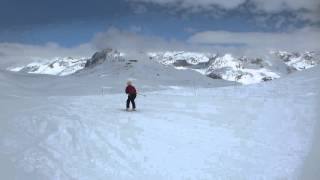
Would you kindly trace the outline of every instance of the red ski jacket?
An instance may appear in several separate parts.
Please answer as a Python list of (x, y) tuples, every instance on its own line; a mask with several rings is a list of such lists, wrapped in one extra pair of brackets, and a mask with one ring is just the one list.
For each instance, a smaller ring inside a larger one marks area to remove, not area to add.
[(128, 85), (126, 88), (125, 92), (127, 93), (125, 94), (137, 94), (135, 87), (131, 85)]

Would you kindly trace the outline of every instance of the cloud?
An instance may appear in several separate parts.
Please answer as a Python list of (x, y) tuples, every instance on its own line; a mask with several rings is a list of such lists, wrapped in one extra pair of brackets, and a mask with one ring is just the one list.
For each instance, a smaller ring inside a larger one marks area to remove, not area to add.
[(42, 59), (52, 58), (58, 56), (71, 56), (75, 57), (84, 56), (91, 56), (95, 51), (107, 48), (113, 48), (126, 53), (132, 58), (141, 58), (145, 52), (160, 51), (190, 51), (203, 52), (218, 53), (222, 54), (227, 53), (232, 53), (236, 55), (257, 56), (264, 56), (268, 54), (270, 50), (276, 50), (299, 51), (311, 50), (320, 51), (320, 45), (317, 40), (320, 38), (320, 28), (307, 27), (302, 29), (296, 30), (289, 32), (278, 33), (256, 32), (240, 32), (218, 31), (212, 31), (196, 32), (189, 37), (186, 41), (171, 39), (167, 39), (159, 37), (139, 34), (138, 32), (126, 31), (115, 28), (110, 28), (104, 32), (97, 33), (90, 42), (71, 48), (64, 48), (54, 43), (50, 43), (43, 45), (32, 45), (12, 43), (0, 43), (0, 65), (7, 67), (11, 65), (24, 64), (28, 62), (33, 61), (35, 57)]
[(311, 11), (317, 10), (319, 8), (320, 4), (319, 0), (302, 0), (304, 1), (298, 0), (267, 0), (269, 1), (263, 0), (251, 0), (257, 7), (259, 9), (269, 12), (287, 10), (301, 10), (303, 9)]
[(69, 56), (76, 57), (87, 57), (92, 55), (96, 51), (90, 43), (80, 45), (75, 47), (69, 48), (62, 47), (55, 43), (48, 43), (44, 45), (35, 45), (15, 43), (0, 43), (0, 67), (5, 67), (22, 64), (28, 63), (34, 61), (35, 59), (39, 60), (44, 59), (48, 59), (56, 57), (65, 57)]
[(275, 11), (280, 11), (285, 9), (294, 10), (306, 9), (307, 10), (313, 10), (318, 9), (320, 4), (319, 0), (303, 0), (305, 1), (297, 0), (267, 0), (269, 1), (263, 0), (230, 0), (226, 1), (220, 0), (196, 0), (198, 1), (190, 0), (127, 0), (130, 1), (141, 2), (158, 4), (162, 5), (171, 6), (178, 6), (187, 8), (200, 7), (205, 8), (209, 6), (217, 6), (226, 9), (233, 9), (238, 7), (246, 3), (250, 3), (254, 4), (257, 8), (268, 12)]
[(144, 58), (146, 53), (146, 52), (177, 51), (184, 51), (207, 52), (236, 52), (240, 49), (236, 47), (225, 47), (213, 45), (191, 43), (184, 41), (172, 39), (167, 39), (159, 37), (153, 36), (144, 35), (134, 32), (130, 31), (126, 31), (115, 28), (109, 28), (106, 32), (102, 32), (97, 34), (93, 39), (91, 43), (97, 49), (102, 50), (100, 49), (111, 48), (116, 49), (127, 54), (131, 58)]
[[(106, 0), (108, 1), (100, 0), (39, 0), (30, 0), (26, 1), (16, 0), (0, 0), (0, 30), (4, 29), (23, 28), (27, 29), (32, 28), (35, 26), (53, 24), (61, 24), (87, 21), (88, 20), (107, 19), (118, 18), (127, 14), (130, 10), (128, 3), (123, 0)], [(142, 12), (144, 7), (139, 7), (141, 8), (136, 9), (137, 12)]]
[(260, 12), (268, 13), (293, 12), (298, 19), (308, 20), (316, 22), (320, 21), (320, 0), (223, 0), (186, 0), (127, 0), (127, 1), (153, 4), (157, 4), (166, 7), (175, 8), (180, 10), (184, 10), (188, 12), (196, 12), (209, 11), (214, 14), (221, 11), (217, 9), (227, 10), (225, 11), (234, 10), (239, 10), (245, 7), (245, 11), (253, 13), (262, 13)]
[(197, 29), (190, 27), (186, 27), (188, 28), (184, 28), (184, 31), (188, 33), (193, 33), (197, 32)]
[(236, 55), (257, 56), (266, 56), (271, 50), (304, 51), (320, 51), (320, 45), (317, 40), (320, 39), (320, 29), (309, 27), (289, 32), (278, 33), (256, 32), (239, 32), (217, 31), (207, 31), (194, 33), (185, 41), (180, 41), (172, 39), (166, 39), (158, 37), (142, 35), (137, 33), (120, 30), (116, 28), (110, 28), (105, 32), (97, 34), (91, 43), (98, 49), (113, 48), (131, 54), (144, 52), (157, 51), (188, 51), (207, 52), (224, 54), (225, 53), (232, 53)]
[(147, 9), (144, 5), (140, 4), (138, 5), (132, 6), (133, 12), (137, 14), (142, 14), (147, 12)]
[(280, 49), (293, 51), (298, 50), (298, 51), (309, 50), (320, 50), (320, 45), (318, 40), (320, 39), (320, 28), (315, 28), (308, 27), (301, 29), (290, 32), (279, 33), (257, 32), (239, 32), (217, 31), (210, 31), (200, 32), (195, 34), (189, 38), (188, 42), (190, 43), (211, 45), (218, 44), (235, 44), (244, 45), (248, 49), (263, 49), (267, 50), (276, 49)]
[(137, 33), (142, 32), (143, 28), (141, 26), (137, 26), (133, 25), (129, 27), (129, 31)]
[(190, 0), (128, 0), (130, 1), (143, 2), (147, 3), (151, 3), (163, 5), (168, 6), (176, 6), (178, 5), (183, 8), (195, 8), (199, 7), (204, 8), (210, 6), (219, 6), (223, 8), (230, 9), (236, 8), (238, 6), (246, 2), (246, 0), (230, 0), (226, 1), (216, 0), (196, 0), (198, 1)]
[(114, 28), (109, 28), (106, 32), (102, 32), (95, 35), (92, 42), (94, 46), (98, 49), (113, 48), (128, 52), (129, 51), (152, 51), (156, 50), (175, 49), (184, 49), (188, 46), (184, 43), (180, 42), (173, 39), (171, 40), (167, 40), (159, 37), (153, 36), (141, 35), (136, 32), (129, 31), (125, 31), (112, 27)]

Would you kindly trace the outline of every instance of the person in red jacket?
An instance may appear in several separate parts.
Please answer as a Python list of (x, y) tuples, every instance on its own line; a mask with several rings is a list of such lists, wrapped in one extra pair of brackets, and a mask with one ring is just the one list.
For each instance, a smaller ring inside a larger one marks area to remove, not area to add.
[(137, 93), (136, 88), (132, 85), (132, 81), (128, 81), (127, 84), (126, 90), (125, 91), (128, 96), (128, 98), (126, 104), (126, 110), (128, 111), (130, 107), (130, 101), (132, 104), (132, 110), (135, 111), (136, 109), (135, 99), (137, 95)]

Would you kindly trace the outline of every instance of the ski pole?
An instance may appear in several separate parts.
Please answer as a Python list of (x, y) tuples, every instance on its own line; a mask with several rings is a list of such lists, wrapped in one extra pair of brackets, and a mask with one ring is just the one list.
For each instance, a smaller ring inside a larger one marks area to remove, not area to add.
[(144, 97), (146, 97), (146, 95), (144, 94), (138, 93), (138, 95), (140, 95)]

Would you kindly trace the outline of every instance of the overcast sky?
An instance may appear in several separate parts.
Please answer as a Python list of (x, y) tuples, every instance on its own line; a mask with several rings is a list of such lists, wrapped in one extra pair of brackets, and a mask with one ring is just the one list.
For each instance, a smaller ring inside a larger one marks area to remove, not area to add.
[(273, 49), (294, 50), (319, 50), (320, 29), (320, 0), (191, 0), (27, 0), (0, 0), (0, 59), (20, 59), (24, 57), (60, 56), (69, 55), (88, 56), (96, 50), (110, 47), (125, 51), (191, 50), (204, 51), (235, 51), (244, 53), (250, 51), (261, 51)]

